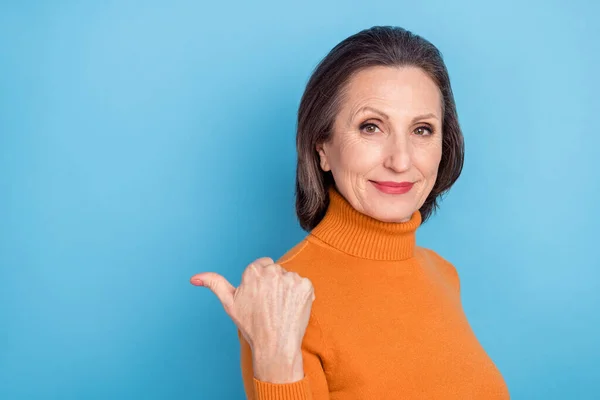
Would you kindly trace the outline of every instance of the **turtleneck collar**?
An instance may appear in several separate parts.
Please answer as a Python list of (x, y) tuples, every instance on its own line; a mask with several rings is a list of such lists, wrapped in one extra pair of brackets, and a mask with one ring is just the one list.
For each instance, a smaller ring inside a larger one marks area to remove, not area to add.
[(322, 241), (343, 252), (359, 258), (378, 260), (403, 260), (413, 257), (416, 244), (416, 231), (422, 221), (420, 211), (416, 210), (409, 221), (400, 223), (380, 221), (356, 210), (332, 185), (328, 190), (329, 198), (329, 205), (323, 218), (319, 223), (310, 233)]

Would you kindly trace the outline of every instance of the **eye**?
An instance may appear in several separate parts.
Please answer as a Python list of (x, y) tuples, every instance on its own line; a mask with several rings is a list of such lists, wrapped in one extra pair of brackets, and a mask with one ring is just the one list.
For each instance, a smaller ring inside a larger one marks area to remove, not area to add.
[(377, 125), (372, 123), (365, 123), (360, 126), (360, 130), (370, 135), (376, 133), (376, 129), (379, 129)]
[[(417, 127), (414, 132), (418, 135), (416, 136), (429, 136), (433, 134), (433, 129), (430, 127), (426, 125), (425, 125)], [(426, 131), (429, 133), (424, 133), (422, 132)]]

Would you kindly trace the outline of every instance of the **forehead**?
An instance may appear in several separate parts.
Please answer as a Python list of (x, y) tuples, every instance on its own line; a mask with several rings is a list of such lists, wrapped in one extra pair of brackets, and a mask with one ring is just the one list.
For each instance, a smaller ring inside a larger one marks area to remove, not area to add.
[(419, 112), (432, 112), (440, 116), (441, 108), (441, 94), (435, 82), (422, 69), (415, 67), (395, 67), (377, 66), (367, 68), (358, 72), (351, 77), (344, 91), (342, 106), (342, 112), (351, 113), (366, 105), (376, 105), (386, 108), (386, 111), (399, 113), (404, 111), (408, 113)]

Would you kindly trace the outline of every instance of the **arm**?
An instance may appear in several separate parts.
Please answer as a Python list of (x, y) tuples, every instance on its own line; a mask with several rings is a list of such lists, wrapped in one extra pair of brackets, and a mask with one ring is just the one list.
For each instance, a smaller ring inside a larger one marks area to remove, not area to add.
[[(311, 280), (295, 272), (288, 271), (268, 257), (261, 257), (250, 264), (244, 271), (241, 284), (236, 288), (222, 276), (214, 272), (206, 272), (194, 275), (190, 279), (192, 284), (209, 288), (219, 299), (225, 311), (236, 325), (239, 337), (250, 343), (242, 343), (242, 365), (245, 388), (250, 399), (265, 400), (324, 400), (328, 398), (327, 385), (319, 356), (324, 353), (323, 336), (314, 317), (311, 325), (312, 305), (316, 298)], [(263, 379), (273, 380), (267, 383)]]
[[(327, 383), (321, 360), (325, 350), (320, 328), (311, 317), (302, 343), (301, 358), (291, 359), (287, 362), (263, 360), (258, 356), (254, 358), (250, 346), (238, 328), (238, 336), (240, 341), (242, 377), (246, 394), (248, 400), (329, 400), (329, 393)], [(275, 382), (288, 382), (286, 383), (273, 383)]]

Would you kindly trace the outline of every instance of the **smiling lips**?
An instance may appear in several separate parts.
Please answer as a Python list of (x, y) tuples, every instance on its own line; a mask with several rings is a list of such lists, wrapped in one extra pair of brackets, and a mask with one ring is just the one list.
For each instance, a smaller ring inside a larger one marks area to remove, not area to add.
[(381, 181), (382, 182), (374, 181), (370, 181), (378, 190), (384, 193), (389, 194), (403, 194), (409, 192), (415, 183), (409, 182), (403, 182)]

